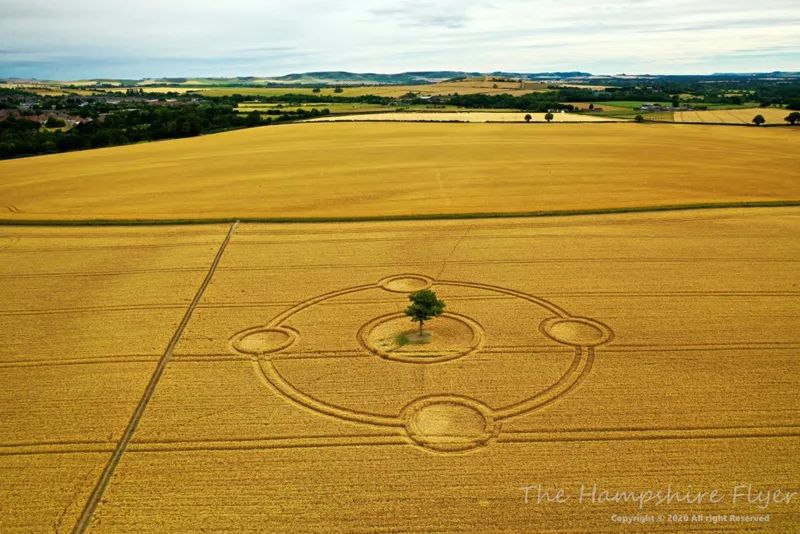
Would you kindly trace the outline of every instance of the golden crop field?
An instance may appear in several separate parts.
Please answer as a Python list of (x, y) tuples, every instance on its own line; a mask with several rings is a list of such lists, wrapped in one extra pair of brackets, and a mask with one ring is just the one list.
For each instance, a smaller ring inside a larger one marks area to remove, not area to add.
[[(612, 517), (654, 512), (668, 514), (770, 514), (769, 531), (789, 533), (800, 520), (800, 499), (770, 502), (767, 509), (732, 493), (742, 484), (753, 492), (798, 491), (800, 398), (798, 266), (800, 207), (491, 220), (114, 228), (0, 228), (0, 266), (5, 297), (0, 318), (8, 335), (2, 348), (4, 423), (0, 443), (2, 531), (71, 531), (76, 525), (97, 532), (183, 531), (390, 532), (540, 532), (557, 530), (575, 532), (641, 531), (635, 526), (614, 525)], [(430, 286), (447, 304), (446, 313), (426, 324), (436, 339), (428, 346), (396, 346), (394, 335), (415, 327), (400, 315), (410, 291)], [(717, 503), (655, 505), (577, 498), (583, 484), (588, 492), (721, 491), (725, 499)], [(537, 502), (538, 489), (567, 491), (570, 503)], [(708, 526), (664, 524), (647, 532), (708, 531)]]
[[(476, 123), (497, 122), (525, 122), (525, 115), (531, 115), (531, 122), (546, 122), (545, 113), (507, 112), (478, 112), (472, 111), (450, 112), (432, 112), (392, 112), (345, 116), (323, 117), (309, 120), (308, 122), (373, 121), (386, 121), (409, 122), (423, 121), (444, 122), (472, 122)], [(621, 120), (575, 113), (554, 113), (552, 122), (618, 122)]]
[(225, 235), (225, 228), (212, 226), (176, 228), (78, 228), (72, 229), (0, 228), (0, 330), (4, 337), (0, 349), (0, 404), (3, 410), (0, 431), (0, 503), (0, 532), (71, 531), (142, 395), (153, 372)]
[(3, 220), (87, 219), (157, 219), (235, 217), (336, 217), (517, 212), (766, 200), (799, 200), (800, 194), (795, 154), (800, 131), (789, 129), (721, 128), (715, 126), (615, 124), (528, 124), (306, 123), (250, 129), (193, 138), (13, 160), (0, 161), (0, 195)]
[(771, 108), (744, 108), (740, 109), (715, 110), (693, 111), (680, 111), (674, 112), (674, 122), (696, 122), (730, 124), (752, 124), (753, 118), (757, 115), (762, 115), (766, 120), (766, 124), (788, 124), (783, 120), (791, 111), (785, 109)]

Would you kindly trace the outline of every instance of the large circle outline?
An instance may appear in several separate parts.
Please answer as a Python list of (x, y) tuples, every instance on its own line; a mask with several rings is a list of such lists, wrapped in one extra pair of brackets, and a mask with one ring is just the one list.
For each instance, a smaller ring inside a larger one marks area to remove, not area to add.
[[(405, 428), (404, 411), (411, 405), (426, 397), (413, 400), (401, 409), (397, 416), (390, 416), (361, 412), (327, 403), (301, 391), (282, 377), (269, 357), (264, 354), (251, 354), (254, 368), (260, 379), (279, 394), (307, 408), (339, 419), (357, 423), (384, 427)], [(588, 345), (575, 345), (575, 355), (569, 368), (554, 384), (526, 399), (500, 408), (492, 408), (478, 400), (454, 394), (432, 396), (438, 398), (463, 398), (470, 404), (483, 406), (489, 419), (495, 427), (495, 432), (499, 432), (499, 422), (530, 412), (554, 402), (575, 388), (587, 375), (593, 363), (595, 346), (602, 343), (593, 343)], [(556, 316), (539, 323), (540, 331), (546, 321), (586, 320), (595, 325), (601, 325), (605, 335), (602, 344), (613, 340), (614, 334), (610, 327), (593, 319), (573, 316), (562, 308), (545, 299), (515, 290), (479, 283), (432, 279), (431, 286), (458, 286), (479, 289), (517, 297), (548, 310)], [(233, 340), (263, 329), (274, 329), (298, 332), (282, 324), (297, 313), (317, 303), (340, 296), (376, 288), (385, 289), (382, 284), (386, 281), (405, 276), (429, 279), (426, 275), (402, 274), (384, 278), (377, 283), (354, 286), (326, 293), (295, 305), (276, 316), (265, 325), (244, 330), (231, 337), (231, 347), (238, 351), (233, 344)], [(271, 353), (282, 352), (295, 343), (296, 339)], [(424, 447), (435, 452), (447, 452), (428, 447)], [(563, 344), (551, 336), (547, 334), (548, 338)], [(486, 336), (479, 342), (482, 348)], [(441, 361), (450, 361), (454, 358)]]

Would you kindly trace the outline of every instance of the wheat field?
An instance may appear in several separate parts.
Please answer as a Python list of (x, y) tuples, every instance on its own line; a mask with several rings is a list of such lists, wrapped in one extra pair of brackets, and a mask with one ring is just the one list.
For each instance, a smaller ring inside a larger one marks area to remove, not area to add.
[(121, 436), (154, 370), (224, 237), (226, 229), (214, 226), (186, 228), (85, 228), (72, 229), (0, 228), (0, 286), (3, 296), (0, 319), (3, 342), (0, 346), (0, 400), (3, 423), (0, 427), (0, 465), (3, 473), (0, 483), (0, 532), (71, 531)]
[(692, 111), (680, 111), (674, 112), (674, 122), (694, 122), (728, 124), (752, 124), (753, 118), (757, 115), (762, 115), (766, 120), (766, 124), (789, 124), (783, 120), (791, 111), (785, 109), (771, 108), (744, 108), (740, 109), (714, 110)]
[[(488, 219), (301, 223), (295, 218), (497, 213), (800, 200), (795, 158), (796, 130), (677, 125), (590, 124), (303, 123), (238, 131), (196, 138), (0, 162), (0, 220), (0, 332), (0, 416), (0, 532), (284, 531), (289, 532), (580, 532), (643, 531), (620, 521), (654, 513), (668, 518), (646, 532), (707, 532), (709, 523), (684, 523), (684, 516), (769, 516), (769, 524), (746, 525), (751, 532), (790, 532), (800, 521), (799, 481), (800, 397), (798, 268), (800, 207), (772, 207)], [(722, 502), (656, 504), (577, 499), (587, 486), (594, 492), (721, 491)], [(447, 305), (444, 315), (427, 322), (428, 344), (407, 343), (415, 327), (402, 312), (411, 291), (432, 288)], [(150, 220), (286, 217), (292, 224), (245, 223), (158, 226)], [(82, 225), (97, 219), (144, 219), (133, 226), (31, 226), (65, 219)], [(772, 498), (767, 507), (732, 495), (742, 489)], [(540, 498), (566, 491), (569, 505)]]
[(689, 125), (589, 124), (530, 124), (336, 123), (314, 124), (304, 123), (242, 130), (193, 138), (12, 160), (0, 161), (0, 208), (3, 220), (166, 219), (232, 217), (339, 217), (521, 212), (764, 200), (800, 200), (795, 156), (799, 132), (791, 129), (722, 128)]
[[(762, 514), (756, 504), (730, 501), (734, 486), (797, 491), (799, 402), (797, 265), (800, 212), (796, 207), (711, 211), (495, 220), (116, 228), (1, 228), (0, 271), (5, 297), (0, 319), (7, 336), (1, 350), (3, 423), (0, 444), (2, 531), (72, 530), (80, 521), (92, 532), (253, 530), (309, 532), (356, 531), (449, 532), (602, 532), (617, 528), (611, 516), (639, 514), (638, 503), (573, 502), (582, 483), (614, 492), (674, 488), (724, 491), (728, 498), (719, 504), (645, 506), (644, 513)], [(447, 304), (446, 314), (428, 324), (438, 344), (399, 351), (386, 343), (387, 334), (414, 326), (397, 317), (411, 290), (432, 287)], [(771, 532), (789, 532), (800, 519), (797, 499), (769, 506)], [(570, 505), (534, 501), (537, 486), (565, 489), (574, 498)], [(708, 525), (664, 524), (650, 532), (707, 531)], [(106, 480), (95, 489), (114, 452), (119, 455)], [(159, 363), (164, 366), (152, 389), (146, 387)]]
[[(525, 116), (530, 114), (532, 122), (546, 122), (545, 113), (508, 112), (433, 112), (399, 112), (375, 113), (360, 115), (348, 115), (311, 119), (307, 122), (330, 122), (355, 121), (359, 122), (382, 121), (415, 122), (419, 121), (484, 123), (489, 122), (507, 122), (526, 123)], [(620, 120), (588, 115), (568, 113), (553, 113), (553, 122), (618, 122)]]

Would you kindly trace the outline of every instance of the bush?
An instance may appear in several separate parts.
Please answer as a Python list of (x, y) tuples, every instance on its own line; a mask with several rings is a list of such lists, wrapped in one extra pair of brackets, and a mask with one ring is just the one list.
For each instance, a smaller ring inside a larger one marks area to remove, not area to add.
[(51, 128), (58, 128), (65, 127), (66, 125), (65, 121), (61, 119), (54, 117), (50, 116), (47, 120), (45, 124), (46, 127)]

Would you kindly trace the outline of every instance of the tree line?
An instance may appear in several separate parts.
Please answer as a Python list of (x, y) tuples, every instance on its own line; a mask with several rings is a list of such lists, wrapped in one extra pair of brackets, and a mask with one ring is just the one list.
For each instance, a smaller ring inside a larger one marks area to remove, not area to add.
[(0, 159), (112, 146), (165, 139), (189, 137), (232, 129), (259, 126), (288, 121), (310, 118), (328, 113), (328, 109), (296, 110), (286, 111), (274, 116), (265, 116), (256, 111), (245, 114), (234, 111), (230, 106), (204, 103), (195, 105), (173, 106), (151, 106), (134, 109), (111, 112), (96, 120), (80, 123), (66, 131), (44, 129), (39, 122), (21, 117), (10, 117), (0, 123)]

